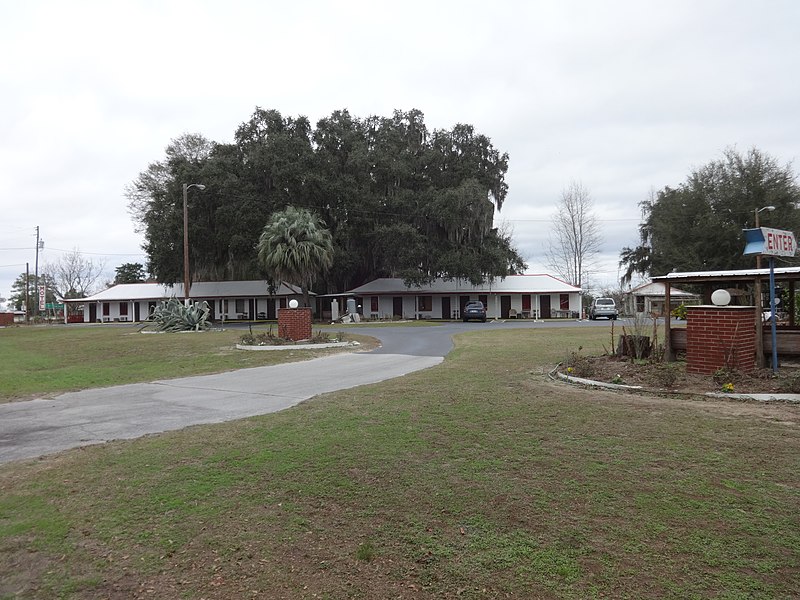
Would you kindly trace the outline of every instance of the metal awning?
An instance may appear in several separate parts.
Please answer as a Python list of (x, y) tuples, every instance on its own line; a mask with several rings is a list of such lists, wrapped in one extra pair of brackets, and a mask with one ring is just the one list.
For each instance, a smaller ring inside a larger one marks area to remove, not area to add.
[[(704, 284), (706, 288), (706, 295), (710, 296), (710, 288), (712, 284), (738, 284), (743, 283), (752, 284), (754, 289), (760, 289), (761, 282), (770, 278), (770, 268), (755, 268), (753, 269), (682, 272), (675, 272), (660, 276), (651, 277), (652, 281), (667, 283), (665, 303), (669, 306), (670, 300), (670, 284), (679, 282), (685, 284)], [(790, 290), (790, 303), (789, 307), (790, 325), (794, 327), (794, 292), (795, 282), (800, 280), (800, 267), (782, 267), (774, 269), (774, 281), (779, 282), (788, 282)], [(762, 314), (761, 293), (754, 293), (755, 308), (756, 348), (757, 360), (759, 365), (763, 363)], [(670, 360), (673, 356), (670, 344), (670, 320), (668, 316), (665, 320), (665, 348), (667, 356)]]
[[(684, 272), (673, 272), (666, 275), (650, 277), (652, 281), (674, 283), (678, 282), (685, 283), (705, 283), (722, 282), (726, 283), (753, 282), (757, 278), (768, 278), (771, 271), (767, 268), (755, 269)], [(800, 281), (800, 267), (783, 267), (774, 269), (775, 279), (779, 281)]]

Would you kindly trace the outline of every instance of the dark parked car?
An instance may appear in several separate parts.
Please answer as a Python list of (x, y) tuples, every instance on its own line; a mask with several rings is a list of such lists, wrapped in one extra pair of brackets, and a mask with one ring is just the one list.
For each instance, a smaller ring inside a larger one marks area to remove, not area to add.
[(471, 301), (466, 303), (462, 315), (463, 322), (466, 322), (472, 319), (486, 322), (486, 309), (481, 301)]

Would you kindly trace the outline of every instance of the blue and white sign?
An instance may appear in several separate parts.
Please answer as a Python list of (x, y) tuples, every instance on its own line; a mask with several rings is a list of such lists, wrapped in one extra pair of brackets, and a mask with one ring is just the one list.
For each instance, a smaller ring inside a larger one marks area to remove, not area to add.
[(755, 229), (744, 229), (746, 246), (743, 255), (754, 255), (792, 257), (797, 253), (797, 243), (794, 232), (762, 227)]

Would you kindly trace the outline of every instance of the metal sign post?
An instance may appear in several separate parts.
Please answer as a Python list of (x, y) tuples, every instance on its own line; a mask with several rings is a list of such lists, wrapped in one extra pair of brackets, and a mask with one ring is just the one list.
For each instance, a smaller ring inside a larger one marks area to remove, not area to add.
[(773, 256), (770, 256), (769, 263), (770, 274), (769, 281), (770, 290), (771, 330), (772, 362), (772, 367), (773, 373), (777, 373), (778, 368), (776, 321), (775, 278), (774, 275), (774, 266), (775, 260)]
[[(762, 227), (752, 229), (744, 229), (746, 246), (743, 255), (761, 255), (770, 257), (769, 267), (770, 311), (772, 350), (772, 369), (775, 374), (778, 369), (777, 351), (776, 310), (774, 264), (774, 257), (778, 256), (793, 257), (797, 250), (797, 243), (794, 232)], [(761, 294), (761, 289), (756, 289), (755, 294)], [(763, 319), (763, 315), (758, 314), (757, 319)]]

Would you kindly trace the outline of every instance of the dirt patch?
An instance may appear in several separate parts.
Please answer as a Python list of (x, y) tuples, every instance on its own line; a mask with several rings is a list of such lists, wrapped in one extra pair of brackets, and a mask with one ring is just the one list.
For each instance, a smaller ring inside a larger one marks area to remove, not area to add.
[(789, 394), (800, 393), (800, 364), (783, 364), (776, 375), (770, 369), (757, 369), (751, 372), (744, 372), (731, 369), (721, 369), (712, 375), (702, 375), (687, 373), (685, 361), (680, 360), (670, 363), (642, 360), (637, 361), (629, 358), (612, 355), (591, 357), (574, 354), (561, 366), (561, 371), (568, 374), (601, 382), (631, 385), (637, 385), (656, 390), (703, 394), (710, 392), (721, 392), (759, 394)]

